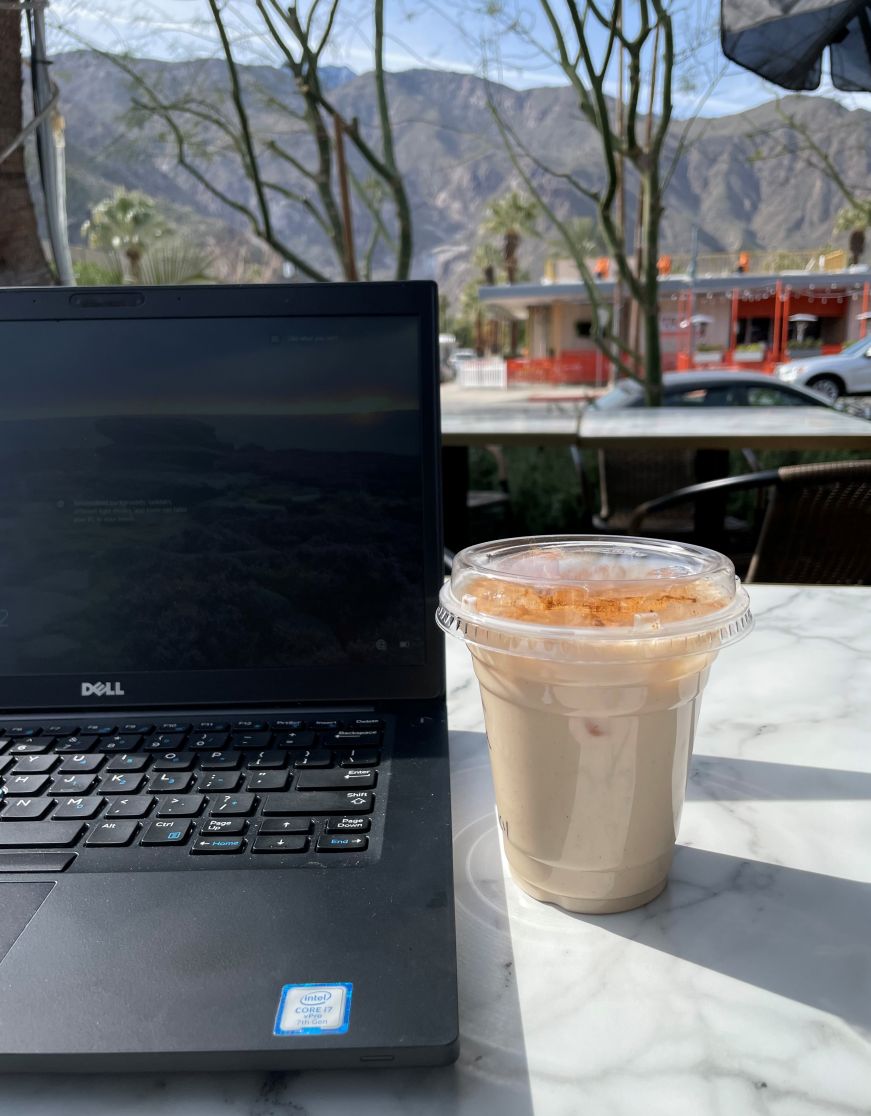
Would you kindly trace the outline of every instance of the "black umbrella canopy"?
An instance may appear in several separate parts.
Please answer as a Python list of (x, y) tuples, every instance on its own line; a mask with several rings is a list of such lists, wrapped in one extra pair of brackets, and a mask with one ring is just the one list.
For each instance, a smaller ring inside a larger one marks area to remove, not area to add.
[(815, 89), (820, 85), (823, 53), (829, 49), (832, 83), (839, 89), (851, 92), (871, 91), (871, 0), (721, 0), (721, 41), (724, 54), (735, 63), (784, 88), (799, 91)]

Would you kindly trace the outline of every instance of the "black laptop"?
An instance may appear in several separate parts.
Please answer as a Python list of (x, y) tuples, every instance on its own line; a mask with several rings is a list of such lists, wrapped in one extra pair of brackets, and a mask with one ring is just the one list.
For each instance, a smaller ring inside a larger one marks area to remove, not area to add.
[(438, 466), (439, 429), (436, 288), (430, 282), (368, 285), (5, 290), (0, 298), (0, 1071), (203, 1070), (441, 1064), (457, 1056), (457, 1004), (443, 649), (434, 618), (442, 567)]

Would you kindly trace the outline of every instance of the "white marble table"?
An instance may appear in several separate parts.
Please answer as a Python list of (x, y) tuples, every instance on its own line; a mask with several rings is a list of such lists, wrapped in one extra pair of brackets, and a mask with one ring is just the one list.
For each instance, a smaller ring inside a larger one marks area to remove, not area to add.
[(580, 415), (579, 438), (582, 448), (607, 448), (627, 445), (669, 448), (718, 449), (763, 448), (815, 450), (856, 449), (871, 451), (871, 421), (851, 414), (823, 407), (716, 407), (683, 408), (670, 407), (658, 409), (641, 408), (607, 411), (588, 408)]
[(704, 701), (672, 883), (653, 904), (633, 913), (596, 917), (576, 916), (533, 902), (506, 879), (499, 848), (478, 696), (464, 647), (449, 642), (462, 1054), (457, 1065), (443, 1070), (114, 1077), (9, 1077), (0, 1081), (0, 1113), (23, 1116), (412, 1116), (869, 1116), (871, 1108), (871, 589), (805, 589), (761, 586), (750, 589), (758, 628), (747, 641), (721, 654)]

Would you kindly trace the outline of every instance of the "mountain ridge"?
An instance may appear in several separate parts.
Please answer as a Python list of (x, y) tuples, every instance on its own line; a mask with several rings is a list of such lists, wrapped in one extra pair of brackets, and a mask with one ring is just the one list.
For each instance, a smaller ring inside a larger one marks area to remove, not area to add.
[[(468, 257), (490, 199), (523, 185), (501, 143), (488, 98), (544, 163), (577, 175), (589, 187), (602, 178), (597, 136), (580, 117), (570, 87), (544, 86), (521, 90), (486, 82), (472, 74), (420, 68), (388, 74), (387, 81), (396, 152), (414, 213), (415, 275), (438, 278), (452, 294), (472, 274)], [(799, 151), (771, 158), (779, 116), (774, 102), (728, 116), (701, 117), (690, 123), (677, 121), (669, 135), (669, 153), (673, 153), (684, 126), (692, 138), (669, 183), (661, 229), (663, 252), (688, 252), (694, 224), (698, 224), (701, 251), (809, 248), (831, 243), (833, 218), (844, 203), (834, 183), (808, 168)], [(198, 225), (251, 241), (246, 220), (211, 196), (177, 165), (174, 154), (154, 122), (132, 127), (130, 81), (108, 58), (92, 52), (77, 51), (55, 57), (53, 69), (66, 126), (70, 227), (74, 244), (89, 208), (117, 186), (140, 189)], [(871, 114), (822, 97), (789, 96), (780, 103), (810, 129), (850, 184), (871, 182)], [(278, 140), (305, 159), (308, 139), (282, 107), (298, 97), (287, 69), (241, 66), (240, 73), (251, 98), (254, 134)], [(226, 69), (220, 60), (203, 59), (180, 63), (131, 58), (130, 64), (167, 99), (197, 96), (217, 107), (227, 103)], [(356, 118), (363, 134), (378, 143), (378, 114), (372, 75), (342, 68), (330, 76), (333, 99), (346, 119)], [(330, 247), (321, 230), (291, 205), (277, 199), (274, 218), (279, 233), (318, 268), (337, 274)], [(204, 132), (203, 147), (209, 178), (219, 189), (247, 203), (253, 197), (236, 161)], [(591, 212), (558, 180), (534, 172), (536, 183), (561, 217)], [(551, 235), (524, 242), (522, 264), (534, 277), (539, 274)], [(292, 190), (305, 181), (279, 159), (264, 160), (271, 177)], [(356, 235), (364, 242), (368, 218), (362, 206), (355, 208)], [(362, 176), (365, 170), (353, 151), (348, 159), (352, 170)], [(376, 271), (387, 275), (389, 259), (381, 254)], [(635, 213), (631, 190), (626, 212)]]

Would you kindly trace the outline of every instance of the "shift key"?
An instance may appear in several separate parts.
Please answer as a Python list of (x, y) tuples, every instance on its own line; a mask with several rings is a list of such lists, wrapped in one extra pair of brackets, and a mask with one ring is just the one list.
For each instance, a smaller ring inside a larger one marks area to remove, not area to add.
[(84, 823), (77, 821), (65, 823), (56, 821), (46, 822), (30, 822), (8, 822), (0, 826), (0, 848), (68, 847), (74, 844), (85, 828)]
[(317, 792), (270, 794), (265, 796), (262, 811), (263, 816), (302, 815), (362, 814), (371, 812), (374, 802), (374, 796), (371, 792), (350, 790), (341, 792)]

